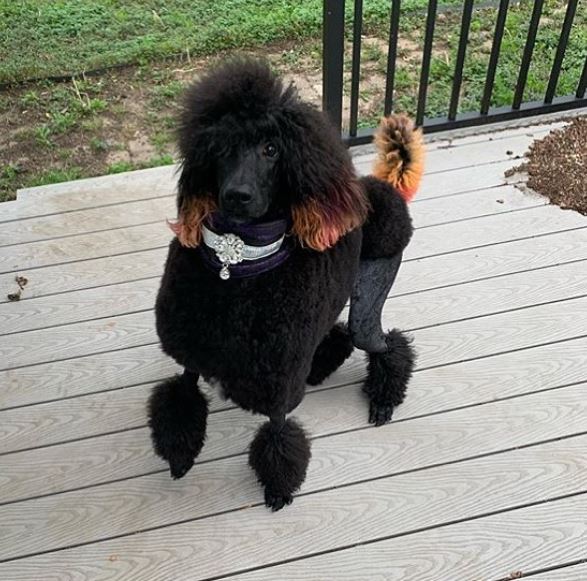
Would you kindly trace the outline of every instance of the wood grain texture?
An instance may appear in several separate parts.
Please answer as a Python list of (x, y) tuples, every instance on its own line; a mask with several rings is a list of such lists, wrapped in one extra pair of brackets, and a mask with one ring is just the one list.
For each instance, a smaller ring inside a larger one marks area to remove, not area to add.
[[(147, 383), (116, 390), (105, 391), (69, 399), (64, 399), (39, 405), (4, 410), (0, 410), (0, 454), (46, 446), (77, 439), (90, 437), (119, 430), (127, 430), (146, 426), (146, 415), (145, 408), (147, 400), (155, 383)], [(209, 411), (214, 412), (237, 407), (234, 403), (222, 399), (215, 388), (200, 379), (200, 386), (205, 392), (209, 402)], [(307, 394), (329, 387), (335, 387), (348, 380), (347, 373), (330, 376), (320, 387), (307, 386)], [(246, 423), (253, 417), (243, 411), (235, 421)], [(359, 367), (365, 367), (358, 357), (355, 361), (356, 374), (360, 374)], [(256, 426), (258, 418), (254, 418)]]
[[(144, 403), (153, 384), (121, 389), (34, 406), (0, 411), (0, 453), (48, 445), (117, 430), (144, 426)], [(516, 377), (516, 388), (524, 390), (513, 393), (532, 392), (532, 384), (537, 389), (567, 384), (584, 379), (583, 354), (587, 346), (587, 339), (579, 339), (525, 352), (524, 370), (542, 362), (540, 378), (544, 375), (544, 383), (537, 383), (534, 375), (531, 386)], [(492, 385), (488, 386), (483, 382), (483, 393), (491, 393), (498, 398), (503, 391), (510, 392), (500, 379), (508, 371), (508, 380), (512, 379), (511, 374), (517, 370), (519, 355), (506, 354), (496, 361), (491, 361), (489, 365), (477, 362), (472, 368), (482, 367), (483, 373), (472, 371), (464, 375), (464, 392), (468, 392), (477, 375), (491, 376)], [(360, 381), (366, 372), (362, 354), (356, 353), (350, 361), (324, 383), (322, 387), (342, 385)], [(101, 371), (90, 385), (82, 384), (89, 392), (125, 386), (125, 381), (132, 385), (134, 376), (118, 376), (118, 383), (110, 383), (113, 379), (110, 374), (105, 382)], [(455, 372), (449, 366), (425, 375), (433, 378), (429, 381), (437, 382), (439, 378), (450, 385), (458, 383), (462, 370)], [(162, 365), (153, 368), (154, 380), (170, 375), (176, 369), (164, 355), (155, 351), (151, 357), (155, 354)], [(35, 392), (29, 397), (41, 399), (47, 396), (38, 384), (39, 371), (32, 368), (32, 381), (24, 382), (25, 387)], [(17, 369), (9, 376), (7, 371), (0, 377), (10, 385), (14, 380), (12, 392), (23, 393)], [(557, 365), (549, 367), (541, 360), (545, 355), (556, 356)], [(217, 410), (228, 407), (213, 396), (211, 409)], [(15, 402), (4, 393), (0, 405), (7, 407)], [(496, 378), (491, 372), (491, 365), (498, 365), (501, 374)], [(144, 357), (146, 348), (138, 348), (136, 354)], [(462, 404), (466, 406), (469, 401), (466, 397)], [(437, 305), (432, 299), (430, 305)], [(422, 353), (425, 363), (426, 353)], [(471, 303), (475, 303), (472, 294)]]
[(430, 139), (435, 139), (426, 144), (427, 150), (461, 147), (476, 143), (491, 141), (499, 141), (513, 137), (523, 135), (535, 138), (540, 138), (540, 135), (555, 129), (560, 129), (569, 123), (566, 121), (555, 121), (555, 122), (536, 125), (531, 125), (495, 130), (489, 127), (484, 128), (480, 127), (475, 128), (475, 132), (469, 135), (456, 137), (454, 134), (450, 138), (447, 133), (441, 133), (434, 136), (430, 134)]
[[(173, 219), (176, 214), (174, 197), (169, 196), (133, 202), (122, 201), (118, 204), (4, 223), (0, 231), (0, 247), (27, 243), (150, 223), (157, 223), (166, 218)], [(427, 226), (444, 222), (510, 211), (514, 209), (543, 205), (548, 201), (544, 197), (522, 193), (512, 185), (503, 185), (489, 190), (475, 191), (462, 194), (458, 197), (428, 198), (421, 199), (419, 204), (413, 207), (416, 227)]]
[[(494, 353), (497, 338), (501, 351), (584, 335), (585, 327), (581, 319), (587, 309), (587, 299), (581, 298), (549, 305), (534, 307), (520, 311), (495, 315), (490, 317), (452, 323), (435, 329), (427, 329), (419, 334), (419, 349), (431, 349), (424, 359), (429, 366), (453, 361), (451, 352), (458, 353), (463, 350), (463, 342), (470, 342), (468, 349), (472, 357)], [(91, 354), (149, 344), (157, 342), (152, 311), (94, 320), (69, 325), (0, 336), (0, 351), (4, 356), (4, 361), (0, 363), (3, 369), (37, 364), (59, 359), (80, 357)], [(384, 326), (395, 326), (405, 329), (412, 329), (434, 324), (434, 319), (418, 320), (416, 316), (418, 305), (412, 306), (407, 310), (394, 309), (392, 300), (389, 308), (390, 316), (386, 310), (383, 317)], [(546, 337), (540, 323), (541, 316), (553, 326)], [(447, 343), (446, 337), (454, 334), (453, 343)], [(456, 359), (464, 357), (461, 352)], [(477, 354), (476, 349), (483, 350)], [(438, 356), (432, 356), (438, 351)]]
[[(409, 262), (404, 265), (401, 276), (403, 280), (405, 269), (409, 271), (411, 287), (398, 284), (400, 296), (391, 298), (387, 307), (390, 311), (390, 321), (396, 311), (410, 310), (415, 318), (410, 326), (417, 327), (529, 305), (572, 297), (587, 293), (587, 262), (575, 262), (541, 270), (514, 274), (496, 279), (485, 280), (433, 290), (420, 286), (425, 282), (430, 260)], [(16, 333), (57, 325), (65, 325), (98, 318), (110, 317), (152, 309), (159, 284), (158, 277), (143, 280), (72, 292), (12, 303), (0, 304), (0, 335)], [(472, 261), (472, 267), (478, 269), (479, 257), (469, 252), (462, 260), (462, 268), (466, 269), (467, 261)], [(412, 294), (403, 296), (402, 292), (418, 293), (417, 300)], [(576, 256), (574, 249), (569, 256)]]
[[(55, 492), (145, 473), (163, 467), (162, 463), (152, 457), (148, 443), (149, 438), (146, 428), (84, 440), (47, 448), (14, 453), (3, 457), (3, 474), (0, 478), (0, 502)], [(366, 405), (357, 387), (351, 385), (340, 390), (315, 392), (308, 396), (300, 408), (298, 413), (310, 431), (316, 435), (366, 426)], [(216, 427), (210, 426), (210, 438), (201, 458), (203, 460), (243, 451), (260, 420), (236, 409), (214, 417)], [(471, 387), (471, 382), (460, 382), (464, 389), (457, 393), (458, 399), (446, 393), (448, 389), (440, 374), (438, 381), (434, 382), (434, 377), (428, 375), (428, 381), (419, 383), (422, 387), (411, 388), (409, 401), (395, 413), (399, 419), (405, 414), (416, 415), (436, 412), (471, 403), (488, 400), (479, 398), (478, 392), (473, 391), (470, 399), (463, 395)], [(428, 408), (426, 402), (431, 390), (440, 390), (443, 396), (431, 399), (436, 407)], [(131, 412), (138, 423), (144, 424), (142, 405)], [(324, 411), (319, 408), (318, 401), (327, 401)], [(501, 394), (490, 389), (487, 393), (499, 398)], [(477, 377), (469, 371), (473, 384)], [(319, 410), (321, 415), (317, 418), (314, 410)], [(479, 379), (481, 386), (488, 384)], [(527, 389), (527, 383), (522, 383), (523, 388)]]
[[(167, 247), (162, 247), (157, 249), (134, 252), (130, 255), (117, 255), (21, 271), (28, 279), (28, 283), (22, 295), (23, 299), (33, 298), (95, 287), (121, 283), (148, 277), (160, 277), (163, 271), (163, 267), (167, 254)], [(0, 274), (0, 303), (8, 303), (14, 305), (7, 299), (7, 294), (17, 289), (14, 272), (9, 274)]]
[(554, 206), (542, 206), (521, 211), (483, 217), (416, 230), (410, 244), (404, 253), (404, 259), (415, 259), (491, 244), (497, 244), (523, 238), (532, 237), (552, 232), (587, 227), (587, 221), (585, 217), (575, 212), (568, 212)]
[[(387, 325), (405, 324), (415, 328), (447, 323), (457, 318), (480, 316), (510, 309), (529, 306), (540, 301), (548, 302), (583, 293), (587, 287), (587, 269), (584, 263), (563, 265), (544, 270), (512, 275), (503, 278), (481, 281), (419, 293), (416, 300), (411, 294), (388, 299), (384, 309), (384, 315)], [(83, 359), (73, 359), (54, 364), (48, 363), (37, 367), (0, 371), (0, 383), (3, 387), (0, 397), (0, 409), (95, 391), (113, 389), (160, 379), (172, 373), (177, 369), (155, 345), (124, 350), (101, 356), (88, 356)], [(328, 384), (350, 383), (362, 377), (362, 357), (355, 357), (330, 380)], [(135, 362), (132, 369), (115, 365), (118, 360), (127, 361), (132, 358)], [(100, 304), (100, 312), (106, 313), (108, 305)], [(110, 364), (109, 368), (104, 368), (105, 357)], [(25, 413), (34, 417), (34, 410)], [(147, 363), (147, 370), (142, 368), (142, 363)], [(133, 371), (139, 367), (139, 376)]]
[[(585, 217), (575, 212), (566, 212), (553, 206), (531, 208), (516, 212), (488, 216), (417, 230), (404, 257), (413, 259), (490, 244), (494, 244), (547, 233), (585, 227)], [(79, 235), (71, 237), (0, 248), (0, 273), (16, 272), (26, 275), (27, 269), (82, 260), (157, 248), (165, 245), (171, 238), (169, 229), (163, 223), (130, 227), (125, 229)]]
[(393, 286), (392, 295), (398, 295), (420, 289), (428, 289), (474, 281), (488, 277), (495, 277), (517, 272), (538, 269), (572, 260), (582, 260), (587, 258), (587, 228), (522, 240), (464, 250), (459, 252), (410, 261), (404, 261), (397, 279)]
[[(0, 371), (0, 406), (6, 408), (75, 396), (106, 390), (118, 389), (125, 386), (157, 381), (169, 376), (180, 370), (171, 360), (164, 356), (156, 344), (113, 352), (87, 356), (80, 358), (5, 371)], [(568, 375), (568, 369), (564, 368), (566, 348), (573, 354), (575, 344), (584, 345), (580, 340), (541, 348), (553, 353), (552, 360), (561, 362), (561, 367), (546, 367), (544, 373), (536, 373), (534, 377), (548, 380), (551, 376), (546, 370), (552, 370), (552, 374), (561, 374), (561, 383), (568, 383), (581, 379), (573, 374)], [(324, 385), (338, 385), (359, 381), (365, 376), (363, 357), (356, 353), (342, 368), (326, 381)], [(525, 369), (517, 364), (518, 354), (503, 355), (506, 363), (497, 365), (500, 369), (505, 366), (508, 370)], [(438, 369), (452, 383), (458, 380), (462, 372), (450, 375), (451, 366)], [(493, 382), (501, 377), (491, 373), (493, 362), (489, 360), (489, 364), (479, 375), (483, 377), (491, 377)], [(525, 364), (530, 366), (537, 363), (535, 359), (527, 360), (535, 350), (526, 352)], [(471, 376), (465, 375), (464, 381), (473, 383), (476, 372)], [(538, 363), (543, 359), (538, 354)]]
[[(489, 244), (495, 244), (547, 233), (585, 227), (585, 218), (576, 212), (566, 212), (554, 206), (527, 208), (522, 211), (476, 218), (462, 222), (449, 223), (416, 231), (414, 238), (406, 252), (406, 258), (412, 259)], [(163, 223), (129, 227), (125, 229), (89, 234), (0, 248), (0, 272), (17, 272), (26, 275), (26, 269), (65, 263), (115, 254), (121, 254), (163, 246), (171, 239), (169, 229)]]
[[(449, 145), (429, 148), (426, 153), (425, 163), (426, 173), (432, 174), (466, 167), (484, 165), (494, 162), (510, 160), (513, 166), (519, 164), (518, 159), (524, 155), (532, 142), (546, 135), (550, 131), (543, 129), (539, 129), (529, 134), (524, 133), (513, 135), (503, 139), (474, 141), (458, 146), (458, 139)], [(354, 162), (358, 172), (367, 173), (371, 171), (374, 155), (368, 155), (361, 157), (355, 157)]]
[[(138, 190), (160, 192), (169, 181), (173, 179), (177, 169), (177, 165), (168, 165), (147, 169), (90, 178), (45, 186), (40, 186), (22, 189), (18, 191), (18, 201), (34, 200), (42, 203), (59, 195), (69, 195), (72, 199), (77, 197), (81, 191), (85, 194), (98, 194), (101, 200), (107, 199), (111, 202), (120, 201), (121, 195), (125, 195), (129, 192)], [(111, 192), (112, 198), (103, 198)], [(117, 198), (113, 190), (119, 192)]]
[[(501, 581), (517, 571), (529, 571), (545, 568), (569, 560), (585, 558), (584, 537), (587, 533), (585, 497), (578, 497), (516, 510), (442, 528), (355, 547), (325, 555), (239, 575), (223, 577), (232, 581), (273, 581), (277, 579), (292, 581), (397, 581)], [(582, 565), (529, 577), (524, 579), (544, 581), (585, 581), (586, 577), (581, 575), (587, 568)]]
[[(535, 139), (546, 135), (548, 131), (538, 131), (533, 136), (523, 135), (518, 135), (505, 139), (499, 140), (470, 143), (463, 147), (450, 147), (428, 151), (425, 160), (426, 174), (433, 174), (473, 166), (482, 166), (495, 162), (510, 160), (512, 167), (519, 164), (519, 159), (523, 157), (529, 146)], [(368, 157), (363, 160), (355, 159), (355, 166), (359, 173), (370, 173), (372, 167), (373, 159)]]
[[(0, 555), (16, 556), (134, 532), (141, 528), (166, 525), (259, 503), (259, 489), (243, 455), (200, 465), (189, 477), (179, 482), (172, 482), (166, 471), (57, 496), (46, 497), (0, 507)], [(332, 487), (455, 461), (474, 456), (536, 443), (544, 439), (568, 434), (578, 423), (573, 419), (586, 408), (573, 409), (573, 398), (567, 400), (563, 394), (561, 407), (552, 413), (549, 398), (532, 396), (429, 417), (398, 422), (376, 430), (368, 429), (318, 439), (313, 442), (313, 457), (302, 493), (307, 494)], [(532, 460), (534, 474), (540, 473), (542, 464), (556, 463), (561, 457), (572, 464), (572, 471), (578, 473), (586, 461), (587, 435), (532, 448), (527, 457)], [(329, 404), (324, 400), (308, 407), (308, 413), (316, 413), (317, 406)], [(429, 398), (437, 407), (445, 404), (440, 397)], [(341, 391), (331, 399), (336, 404)], [(553, 478), (563, 477), (555, 471)], [(570, 469), (564, 476), (571, 479)], [(484, 397), (479, 390), (477, 398)], [(407, 405), (399, 409), (405, 412)]]
[[(0, 450), (4, 452), (38, 446), (144, 425), (143, 408), (149, 386), (99, 394), (32, 407), (5, 411), (0, 414)], [(416, 385), (420, 386), (428, 381), (450, 385), (462, 384), (464, 393), (471, 393), (471, 385), (483, 385), (482, 392), (497, 397), (512, 393), (503, 379), (512, 382), (518, 390), (514, 394), (566, 384), (581, 380), (585, 377), (583, 355), (587, 347), (587, 338), (529, 350), (524, 353), (524, 367), (519, 367), (519, 354), (505, 354), (496, 359), (476, 361), (458, 366), (456, 370), (449, 366), (423, 372), (425, 380), (417, 373)], [(143, 374), (136, 377), (134, 368), (120, 367), (109, 358), (111, 371), (103, 368), (103, 356), (97, 356), (88, 363), (94, 363), (95, 373), (86, 368), (87, 377), (74, 376), (74, 382), (61, 379), (68, 371), (55, 364), (24, 369), (25, 377), (20, 376), (21, 370), (2, 372), (0, 378), (10, 390), (3, 393), (0, 401), (3, 407), (38, 401), (48, 397), (78, 395), (102, 389), (114, 389), (135, 383), (137, 379), (156, 380), (172, 374), (177, 368), (157, 349), (144, 347), (106, 355), (117, 360), (124, 356), (133, 361), (143, 359), (150, 364), (148, 372), (137, 363), (137, 371)], [(362, 355), (357, 352), (347, 364), (325, 382), (325, 386), (337, 386), (359, 381), (365, 376), (365, 366)], [(529, 369), (535, 370), (530, 385), (518, 374)], [(83, 360), (75, 359), (62, 364), (77, 364), (78, 373)], [(225, 407), (212, 398), (212, 410)], [(463, 398), (463, 406), (472, 402), (467, 398)], [(500, 370), (498, 374), (492, 373), (493, 366)], [(63, 385), (67, 385), (71, 391), (63, 391)], [(426, 394), (432, 390), (424, 387)], [(129, 351), (136, 351), (134, 358)], [(161, 362), (158, 367), (153, 360)]]
[[(263, 506), (259, 506), (130, 536), (37, 556), (3, 565), (3, 574), (10, 579), (26, 579), (31, 566), (44, 571), (45, 579), (73, 579), (68, 571), (84, 571), (86, 579), (137, 580), (167, 578), (194, 581), (276, 563), (284, 559), (298, 558), (393, 535), (401, 535), (420, 528), (437, 526), (458, 519), (465, 519), (586, 490), (582, 471), (587, 465), (587, 456), (579, 451), (573, 455), (555, 447), (556, 451), (540, 460), (538, 451), (527, 449), (362, 483), (299, 497), (293, 510), (285, 511), (276, 518)], [(557, 524), (565, 530), (566, 549), (558, 551), (557, 557), (572, 558), (585, 547), (572, 540), (587, 531), (587, 503), (574, 500), (574, 511), (584, 517), (579, 527), (574, 520), (560, 520), (564, 510), (558, 512)], [(534, 532), (544, 542), (547, 538), (542, 528)]]
[(164, 166), (120, 174), (104, 176), (20, 190), (16, 193), (18, 200), (0, 205), (0, 223), (17, 220), (94, 208), (112, 204), (148, 199), (153, 199), (174, 194), (177, 180), (175, 173), (176, 166)]
[(419, 204), (415, 204), (410, 207), (413, 223), (416, 228), (423, 228), (456, 221), (499, 214), (527, 208), (537, 207), (545, 205), (548, 201), (545, 197), (530, 193), (523, 193), (512, 185), (505, 185), (499, 187), (475, 191), (447, 197), (423, 200)]
[(79, 260), (83, 260), (163, 247), (171, 240), (171, 232), (162, 218), (160, 223), (136, 226), (123, 229), (74, 236), (52, 240), (23, 244), (12, 247), (0, 247), (0, 273), (13, 272), (23, 274), (26, 269), (57, 264), (63, 264)]
[(0, 229), (0, 246), (13, 245), (91, 232), (96, 232), (148, 223), (160, 222), (166, 218), (172, 219), (176, 217), (175, 199), (171, 196), (105, 206), (98, 208), (62, 213), (54, 215), (4, 223)]
[(0, 371), (0, 401), (2, 407), (11, 407), (87, 394), (100, 391), (117, 389), (130, 385), (158, 381), (181, 370), (172, 360), (164, 355), (157, 344), (143, 346), (77, 358), (10, 370)]
[(79, 357), (88, 354), (127, 348), (156, 342), (155, 324), (153, 311), (144, 312), (88, 321), (65, 326), (31, 331), (14, 335), (5, 335), (0, 337), (0, 352), (5, 356), (0, 364), (3, 369), (46, 362), (59, 359)]
[[(165, 465), (153, 456), (144, 417), (144, 403), (152, 383), (176, 370), (154, 343), (152, 312), (128, 312), (150, 307), (165, 253), (165, 239), (149, 230), (159, 225), (135, 226), (98, 235), (82, 234), (100, 224), (117, 228), (144, 220), (162, 208), (174, 180), (162, 176), (160, 195), (153, 195), (154, 172), (142, 181), (123, 175), (126, 185), (108, 195), (107, 180), (67, 186), (44, 198), (46, 190), (25, 193), (0, 221), (22, 204), (42, 213), (69, 198), (68, 214), (5, 223), (22, 244), (0, 248), (0, 270), (23, 263), (36, 299), (0, 306), (0, 329), (18, 334), (0, 336), (1, 367), (24, 365), (0, 371), (0, 409), (53, 399), (43, 405), (0, 410), (0, 487), (0, 521), (0, 559), (65, 549), (0, 565), (0, 579), (190, 581), (218, 575), (245, 581), (283, 579), (433, 581), (496, 581), (515, 570), (532, 571), (573, 561), (586, 551), (587, 494), (518, 510), (513, 507), (587, 491), (585, 427), (587, 388), (585, 370), (587, 298), (577, 298), (587, 285), (586, 263), (558, 264), (587, 258), (585, 218), (553, 208), (529, 208), (544, 203), (501, 184), (508, 155), (498, 151), (532, 138), (521, 131), (497, 140), (471, 137), (456, 147), (451, 143), (438, 144), (428, 153), (434, 168), (413, 211), (419, 231), (385, 312), (385, 324), (413, 329), (421, 358), (406, 403), (396, 411), (394, 423), (377, 430), (366, 428), (366, 402), (357, 385), (366, 371), (360, 352), (326, 384), (337, 388), (310, 392), (297, 413), (314, 436), (312, 464), (300, 498), (277, 518), (260, 507), (261, 492), (246, 464), (245, 448), (261, 420), (212, 397), (208, 443), (194, 471), (180, 483), (169, 480)], [(0, 276), (0, 289), (12, 290), (15, 269)], [(454, 195), (464, 187), (469, 175), (469, 193), (441, 198), (443, 183)], [(443, 527), (456, 519), (472, 519), (492, 511), (508, 512)], [(44, 242), (31, 242), (67, 231), (76, 235)], [(36, 319), (55, 328), (35, 329)], [(464, 161), (484, 165), (458, 169)], [(515, 274), (546, 265), (554, 268)], [(117, 205), (131, 189), (129, 203)], [(410, 535), (416, 528), (440, 527)], [(268, 567), (240, 575), (249, 567)], [(135, 213), (122, 218), (122, 208)], [(293, 557), (303, 561), (278, 564)], [(336, 551), (313, 557), (317, 551)]]
[[(458, 253), (431, 257), (402, 263), (401, 273), (394, 286), (394, 295), (440, 286), (460, 283), (484, 277), (501, 275), (513, 272), (539, 268), (572, 260), (587, 259), (587, 229), (556, 233), (536, 238), (509, 242), (462, 251)], [(88, 260), (24, 271), (29, 280), (23, 298), (34, 298), (56, 293), (66, 293), (87, 288), (117, 284), (135, 279), (160, 276), (167, 252), (166, 248), (137, 252), (127, 256), (117, 256)], [(14, 274), (0, 275), (0, 303), (7, 303), (8, 313), (29, 309), (26, 300), (16, 303), (10, 303), (6, 295), (16, 289)], [(67, 302), (67, 298), (55, 300)], [(54, 303), (47, 299), (49, 306)]]
[(159, 286), (159, 277), (152, 278), (54, 295), (16, 302), (0, 304), (0, 335), (15, 333), (59, 325), (64, 325), (104, 317), (111, 317), (153, 308)]
[(407, 328), (415, 328), (443, 324), (456, 320), (486, 315), (558, 300), (582, 296), (587, 294), (587, 261), (583, 261), (535, 271), (526, 272), (453, 286), (425, 291), (396, 297), (390, 296), (384, 306), (384, 319), (389, 324), (398, 319), (398, 324)]

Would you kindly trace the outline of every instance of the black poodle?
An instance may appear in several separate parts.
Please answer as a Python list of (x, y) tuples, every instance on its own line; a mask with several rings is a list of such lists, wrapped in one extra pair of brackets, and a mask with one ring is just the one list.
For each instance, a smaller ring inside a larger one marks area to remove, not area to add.
[[(293, 86), (285, 87), (265, 63), (242, 58), (227, 61), (197, 81), (187, 92), (178, 135), (182, 162), (177, 198), (178, 216), (156, 304), (157, 331), (164, 351), (186, 370), (155, 387), (148, 405), (155, 452), (169, 462), (173, 478), (187, 474), (205, 441), (208, 404), (198, 385), (199, 376), (220, 385), (223, 395), (247, 410), (268, 416), (250, 446), (249, 462), (264, 487), (266, 505), (277, 511), (289, 502), (304, 480), (310, 456), (310, 443), (303, 429), (294, 419), (285, 417), (303, 400), (306, 383), (317, 385), (340, 366), (356, 346), (368, 352), (368, 375), (363, 388), (370, 402), (369, 421), (379, 426), (391, 419), (393, 408), (402, 402), (415, 360), (408, 340), (397, 330), (383, 333), (380, 322), (381, 310), (413, 231), (405, 200), (415, 192), (422, 172), (422, 136), (404, 116), (384, 119), (376, 140), (381, 154), (373, 177), (358, 179), (345, 146), (323, 114), (299, 99)], [(336, 322), (349, 297), (352, 301), (348, 325)]]

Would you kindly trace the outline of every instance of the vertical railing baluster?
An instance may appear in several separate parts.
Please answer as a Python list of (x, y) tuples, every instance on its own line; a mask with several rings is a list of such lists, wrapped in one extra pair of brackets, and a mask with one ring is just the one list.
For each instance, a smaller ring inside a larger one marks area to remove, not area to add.
[(555, 94), (566, 49), (572, 25), (577, 8), (578, 0), (569, 0), (563, 24), (563, 26), (551, 72), (545, 96), (544, 102), (548, 104), (552, 103)]
[(349, 135), (354, 138), (357, 134), (358, 120), (359, 87), (360, 77), (361, 47), (362, 24), (363, 0), (355, 0), (354, 11), (353, 34), (352, 68), (351, 77), (350, 114)]
[(462, 84), (463, 70), (471, 20), (474, 0), (465, 0), (462, 17), (458, 50), (453, 81), (451, 97), (448, 116), (449, 120), (454, 120), (457, 114), (461, 88)]
[(421, 73), (418, 98), (416, 118), (416, 124), (421, 126), (424, 121), (430, 68), (437, 6), (437, 0), (429, 0), (424, 45)]
[(344, 0), (324, 0), (323, 11), (324, 30), (323, 35), (323, 107), (336, 127), (340, 130), (342, 126), (343, 69), (344, 63), (344, 22), (345, 4)]
[(535, 42), (543, 5), (543, 0), (534, 0), (534, 5), (524, 50), (512, 106), (515, 110), (519, 109), (521, 105), (530, 65), (533, 53)]
[(387, 60), (387, 68), (386, 87), (384, 109), (384, 114), (388, 115), (392, 112), (393, 106), (393, 97), (395, 78), (395, 71), (397, 63), (397, 49), (399, 28), (401, 0), (392, 0), (392, 5), (390, 23), (389, 46)]
[(586, 58), (578, 86), (576, 94), (576, 98), (580, 99), (584, 98), (587, 88), (587, 56)]
[(495, 78), (501, 45), (506, 22), (507, 12), (509, 5), (509, 0), (500, 0), (500, 2), (490, 57), (488, 67), (488, 71), (481, 104), (481, 114), (486, 115), (489, 111)]

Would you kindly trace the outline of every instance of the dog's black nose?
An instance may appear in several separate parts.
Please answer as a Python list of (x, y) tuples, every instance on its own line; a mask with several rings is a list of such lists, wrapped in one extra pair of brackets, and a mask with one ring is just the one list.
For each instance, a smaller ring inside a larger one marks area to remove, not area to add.
[(227, 204), (234, 207), (239, 205), (243, 206), (248, 204), (252, 201), (253, 197), (250, 191), (243, 188), (241, 189), (230, 189), (225, 192), (224, 197)]

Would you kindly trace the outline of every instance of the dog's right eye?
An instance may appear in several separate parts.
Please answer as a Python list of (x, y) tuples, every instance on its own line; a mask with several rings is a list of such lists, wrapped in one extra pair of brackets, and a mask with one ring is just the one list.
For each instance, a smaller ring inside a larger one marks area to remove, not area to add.
[(277, 148), (273, 143), (269, 143), (264, 147), (263, 154), (267, 157), (268, 157), (272, 158), (276, 156), (278, 151), (277, 152)]

